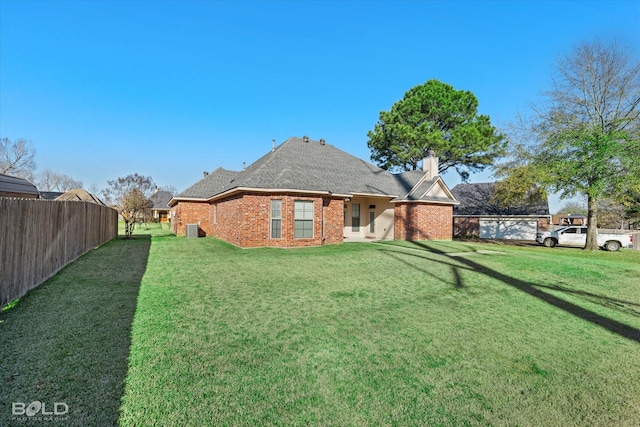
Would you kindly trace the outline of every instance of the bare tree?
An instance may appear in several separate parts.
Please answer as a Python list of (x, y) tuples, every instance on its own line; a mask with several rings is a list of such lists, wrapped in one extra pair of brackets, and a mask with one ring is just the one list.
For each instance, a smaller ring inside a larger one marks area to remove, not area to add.
[(177, 189), (175, 186), (171, 185), (166, 185), (158, 188), (159, 191), (163, 191), (168, 192), (174, 195), (177, 194)]
[(77, 181), (67, 175), (55, 173), (48, 168), (38, 175), (37, 183), (38, 187), (41, 191), (52, 191), (65, 192), (73, 189), (82, 188), (83, 184), (82, 181)]
[(33, 178), (33, 173), (36, 167), (34, 159), (35, 151), (32, 147), (30, 142), (24, 139), (20, 139), (12, 141), (6, 138), (0, 139), (0, 173), (26, 179), (32, 182)]
[(109, 187), (103, 193), (108, 202), (114, 206), (121, 215), (125, 223), (125, 234), (126, 238), (130, 238), (133, 232), (135, 223), (143, 220), (151, 208), (152, 204), (149, 199), (155, 189), (155, 185), (151, 177), (141, 176), (136, 173), (127, 176), (108, 181)]
[(556, 213), (575, 214), (579, 214), (586, 215), (588, 211), (586, 206), (583, 202), (579, 201), (569, 201), (564, 204)]

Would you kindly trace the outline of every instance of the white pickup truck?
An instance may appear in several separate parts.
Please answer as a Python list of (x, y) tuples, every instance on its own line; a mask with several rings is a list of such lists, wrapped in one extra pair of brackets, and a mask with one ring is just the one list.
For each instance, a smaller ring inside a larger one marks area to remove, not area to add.
[[(538, 232), (536, 238), (537, 242), (547, 247), (555, 247), (556, 245), (567, 246), (584, 247), (586, 242), (587, 226), (566, 226), (554, 231)], [(630, 234), (603, 234), (597, 233), (597, 245), (609, 251), (617, 251), (622, 247), (633, 248), (633, 236)]]

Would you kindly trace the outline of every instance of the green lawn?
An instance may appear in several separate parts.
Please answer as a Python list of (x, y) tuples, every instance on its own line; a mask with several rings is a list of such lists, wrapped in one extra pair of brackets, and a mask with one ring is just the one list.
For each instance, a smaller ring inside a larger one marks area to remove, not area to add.
[(69, 409), (64, 425), (180, 426), (225, 425), (459, 425), (586, 426), (637, 425), (640, 418), (640, 251), (599, 252), (458, 242), (400, 242), (388, 244), (349, 244), (302, 249), (239, 249), (216, 240), (177, 238), (153, 226), (139, 229), (135, 240), (115, 240), (81, 258), (0, 315), (0, 425), (24, 425), (27, 421), (12, 421), (11, 402), (67, 402)]

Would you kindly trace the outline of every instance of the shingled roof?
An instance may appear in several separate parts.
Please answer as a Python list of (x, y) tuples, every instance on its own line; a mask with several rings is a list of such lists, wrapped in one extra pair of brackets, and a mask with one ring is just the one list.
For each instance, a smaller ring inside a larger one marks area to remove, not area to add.
[(536, 216), (549, 215), (549, 208), (547, 199), (537, 201), (535, 204), (529, 205), (507, 206), (502, 206), (492, 200), (495, 190), (495, 183), (475, 183), (471, 184), (457, 184), (451, 191), (460, 204), (454, 207), (453, 215), (480, 216), (495, 216), (499, 215), (510, 216), (514, 215), (525, 216)]
[(4, 174), (0, 174), (0, 196), (9, 197), (23, 197), (38, 198), (39, 194), (35, 185), (24, 179)]
[(96, 196), (83, 189), (71, 189), (55, 198), (54, 200), (61, 201), (78, 201), (92, 203), (106, 206), (104, 202)]
[(174, 195), (171, 192), (158, 190), (149, 198), (152, 203), (152, 210), (168, 210), (169, 208), (168, 203)]
[[(442, 197), (432, 197), (426, 194), (428, 189), (442, 179), (437, 177), (421, 182), (425, 177), (425, 173), (421, 171), (411, 171), (399, 174), (393, 174), (347, 153), (321, 140), (317, 141), (306, 138), (291, 137), (242, 171), (237, 172), (219, 168), (173, 198), (171, 204), (182, 199), (201, 199), (208, 200), (236, 189), (252, 189), (321, 192), (343, 195), (363, 194), (395, 197), (395, 201), (403, 200), (442, 202), (452, 202), (452, 198)], [(416, 188), (417, 183), (419, 188), (426, 190), (422, 193)]]

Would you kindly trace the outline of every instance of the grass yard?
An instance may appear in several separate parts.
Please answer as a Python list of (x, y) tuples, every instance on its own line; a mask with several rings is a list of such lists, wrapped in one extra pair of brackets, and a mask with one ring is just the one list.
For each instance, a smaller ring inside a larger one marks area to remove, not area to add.
[(133, 241), (115, 240), (87, 254), (0, 315), (0, 425), (24, 425), (28, 422), (11, 418), (11, 402), (67, 402), (69, 409), (64, 425), (178, 426), (229, 425), (403, 425), (631, 426), (640, 424), (640, 250), (615, 253), (457, 242), (396, 242), (384, 244), (355, 243), (304, 249), (240, 249), (213, 239), (180, 239), (160, 229), (143, 227)]

